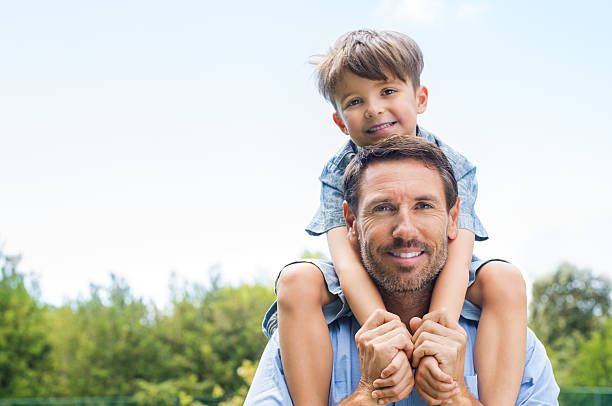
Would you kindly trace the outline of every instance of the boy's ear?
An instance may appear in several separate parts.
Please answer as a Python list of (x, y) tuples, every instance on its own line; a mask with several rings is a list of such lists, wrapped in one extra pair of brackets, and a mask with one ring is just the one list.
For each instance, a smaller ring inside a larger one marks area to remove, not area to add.
[(352, 210), (346, 201), (343, 201), (343, 212), (346, 224), (347, 230), (347, 235), (350, 243), (354, 245), (359, 246), (358, 239), (359, 238), (356, 218)]
[(449, 239), (453, 240), (457, 237), (458, 233), (458, 217), (459, 211), (460, 199), (458, 196), (455, 205), (450, 209), (449, 214), (449, 220), (447, 228), (447, 235)]
[(341, 119), (337, 113), (333, 113), (333, 120), (338, 127), (343, 133), (349, 135), (348, 130), (342, 119)]
[(419, 86), (416, 90), (415, 94), (416, 98), (417, 108), (416, 110), (418, 115), (424, 113), (427, 107), (428, 97), (428, 89), (424, 86)]

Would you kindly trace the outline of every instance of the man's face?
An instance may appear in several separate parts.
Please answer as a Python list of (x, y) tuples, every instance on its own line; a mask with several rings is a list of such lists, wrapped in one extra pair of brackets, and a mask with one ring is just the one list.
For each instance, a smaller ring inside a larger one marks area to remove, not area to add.
[(333, 117), (338, 127), (352, 139), (359, 146), (371, 145), (394, 134), (407, 135), (416, 135), (416, 127), (417, 115), (425, 111), (427, 104), (427, 89), (421, 86), (415, 90), (409, 78), (404, 81), (398, 78), (394, 78), (389, 72), (384, 72), (389, 79), (384, 81), (370, 80), (356, 75), (350, 71), (346, 71), (337, 87), (335, 98), (337, 110)]
[(353, 215), (350, 208), (346, 208), (349, 233), (358, 238), (362, 258), (365, 268), (379, 287), (388, 293), (399, 293), (420, 290), (433, 281), (446, 261), (448, 240), (456, 237), (457, 227), (458, 202), (447, 212), (443, 184), (439, 174), (435, 169), (429, 169), (420, 162), (412, 159), (396, 160), (372, 163), (366, 169), (362, 177), (359, 193), (359, 204), (357, 216)]

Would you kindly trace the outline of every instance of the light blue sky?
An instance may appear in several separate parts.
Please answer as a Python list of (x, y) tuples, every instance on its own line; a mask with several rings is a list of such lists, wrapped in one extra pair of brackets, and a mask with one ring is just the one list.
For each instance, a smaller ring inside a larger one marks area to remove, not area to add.
[(344, 2), (228, 1), (94, 1), (0, 1), (0, 174), (0, 238), (6, 254), (22, 253), (24, 269), (38, 273), (44, 300), (54, 303), (87, 291), (89, 282), (107, 283), (110, 271), (124, 276), (139, 295), (165, 302), (170, 271), (189, 281), (207, 281), (209, 267), (218, 263), (227, 282), (272, 277), (280, 266), (306, 249), (326, 250), (325, 238), (308, 237), (302, 230), (318, 205), (318, 175), (326, 159), (344, 142), (344, 136), (331, 124), (331, 109), (316, 92), (308, 57), (326, 51), (341, 33), (363, 27), (398, 30), (413, 36), (426, 56), (422, 82), (429, 87), (429, 107), (419, 122), (477, 163), (480, 188), (477, 209), (492, 239), (476, 246), (477, 254), (507, 258), (520, 266), (529, 281), (553, 269), (564, 259), (612, 277), (612, 256), (607, 232), (612, 228), (612, 184), (610, 180), (612, 65), (611, 5), (604, 1), (494, 2), (437, 0), (363, 1)]

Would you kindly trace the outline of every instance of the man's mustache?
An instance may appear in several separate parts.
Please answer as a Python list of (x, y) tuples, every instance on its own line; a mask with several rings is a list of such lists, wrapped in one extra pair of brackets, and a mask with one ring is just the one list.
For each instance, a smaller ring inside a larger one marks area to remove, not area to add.
[(416, 239), (407, 240), (400, 238), (394, 238), (392, 242), (389, 244), (381, 247), (381, 250), (386, 252), (387, 251), (400, 249), (407, 248), (414, 248), (418, 249), (427, 253), (431, 252), (430, 246), (427, 244)]

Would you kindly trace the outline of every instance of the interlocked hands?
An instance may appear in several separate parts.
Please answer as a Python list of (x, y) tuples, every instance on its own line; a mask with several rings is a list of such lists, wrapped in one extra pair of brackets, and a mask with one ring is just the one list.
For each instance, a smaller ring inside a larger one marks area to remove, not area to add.
[(409, 321), (413, 336), (396, 315), (379, 309), (372, 314), (355, 336), (360, 359), (361, 379), (357, 391), (369, 394), (373, 404), (387, 404), (407, 397), (414, 387), (426, 403), (456, 405), (470, 396), (463, 379), (467, 335), (457, 322), (449, 320), (445, 310), (441, 309), (430, 313), (421, 318), (414, 318)]

